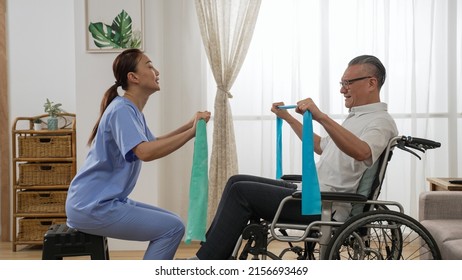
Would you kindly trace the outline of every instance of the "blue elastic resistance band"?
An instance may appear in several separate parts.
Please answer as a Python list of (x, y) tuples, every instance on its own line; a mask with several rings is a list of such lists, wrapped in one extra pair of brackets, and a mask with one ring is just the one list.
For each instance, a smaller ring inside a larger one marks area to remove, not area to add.
[[(314, 151), (313, 128), (311, 112), (307, 111), (303, 114), (302, 147), (302, 215), (317, 215), (321, 213), (321, 201), (319, 184), (316, 167), (314, 159)], [(282, 175), (282, 126), (283, 120), (277, 116), (276, 131), (276, 178), (280, 179)], [(280, 106), (279, 109), (289, 109), (296, 108), (295, 104), (294, 105)]]
[[(276, 132), (276, 179), (280, 179), (282, 175), (282, 127), (283, 121), (281, 118), (277, 117)], [(293, 109), (297, 107), (296, 105), (281, 105), (283, 106), (278, 106), (279, 109)]]
[(195, 138), (192, 168), (190, 183), (189, 201), (188, 218), (186, 232), (185, 243), (188, 244), (193, 240), (205, 241), (206, 226), (207, 218), (208, 194), (208, 150), (206, 128), (206, 122), (202, 119), (197, 122), (196, 129), (196, 134)]

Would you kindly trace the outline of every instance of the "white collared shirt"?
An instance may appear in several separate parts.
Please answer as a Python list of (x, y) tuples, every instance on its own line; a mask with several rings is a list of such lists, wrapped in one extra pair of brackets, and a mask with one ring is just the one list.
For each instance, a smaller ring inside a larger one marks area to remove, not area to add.
[[(321, 138), (321, 148), (323, 152), (317, 164), (318, 177), (321, 191), (338, 192), (355, 193), (361, 178), (366, 169), (374, 164), (385, 149), (390, 139), (398, 134), (395, 122), (387, 111), (387, 104), (383, 103), (375, 103), (351, 108), (350, 113), (341, 126), (347, 129), (369, 145), (372, 153), (372, 158), (365, 161), (358, 161), (341, 151), (332, 140), (329, 136)], [(343, 204), (334, 204), (334, 209), (335, 213), (334, 218), (339, 221), (343, 221), (347, 219), (351, 210), (351, 204), (341, 203)]]

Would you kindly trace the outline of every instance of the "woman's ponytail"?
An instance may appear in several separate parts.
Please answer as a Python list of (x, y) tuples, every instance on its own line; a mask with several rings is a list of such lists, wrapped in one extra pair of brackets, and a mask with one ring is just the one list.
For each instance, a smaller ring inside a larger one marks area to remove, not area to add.
[(89, 147), (92, 143), (94, 138), (95, 138), (99, 125), (101, 119), (104, 112), (109, 105), (118, 95), (117, 89), (118, 87), (117, 81), (116, 84), (112, 85), (105, 93), (100, 106), (100, 114), (96, 123), (93, 129), (87, 144), (88, 144)]
[(100, 114), (98, 119), (93, 129), (87, 144), (90, 146), (96, 136), (100, 121), (106, 109), (109, 105), (118, 95), (117, 87), (118, 89), (119, 85), (123, 90), (128, 90), (128, 80), (127, 82), (128, 73), (132, 72), (136, 72), (136, 68), (139, 61), (143, 52), (138, 49), (127, 49), (121, 53), (117, 56), (113, 63), (113, 70), (114, 76), (116, 80), (115, 84), (110, 87), (105, 93), (102, 100), (100, 107)]

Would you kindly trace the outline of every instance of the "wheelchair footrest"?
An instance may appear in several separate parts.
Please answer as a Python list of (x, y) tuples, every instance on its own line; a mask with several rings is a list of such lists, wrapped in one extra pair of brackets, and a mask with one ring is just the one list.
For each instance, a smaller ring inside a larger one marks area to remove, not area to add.
[(266, 224), (249, 224), (244, 230), (241, 237), (245, 240), (248, 240), (240, 256), (240, 259), (246, 259), (249, 253), (255, 256), (258, 255), (266, 255), (267, 251), (268, 227)]

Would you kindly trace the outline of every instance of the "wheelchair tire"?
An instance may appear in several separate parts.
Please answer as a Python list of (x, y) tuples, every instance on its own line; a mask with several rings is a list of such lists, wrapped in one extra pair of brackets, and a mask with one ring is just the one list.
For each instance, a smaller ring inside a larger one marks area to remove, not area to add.
[(376, 210), (362, 213), (345, 222), (337, 231), (328, 244), (324, 257), (325, 259), (334, 260), (346, 259), (353, 260), (402, 260), (431, 259), (440, 260), (441, 256), (437, 245), (430, 233), (417, 221), (411, 217), (398, 212), (387, 210)]

